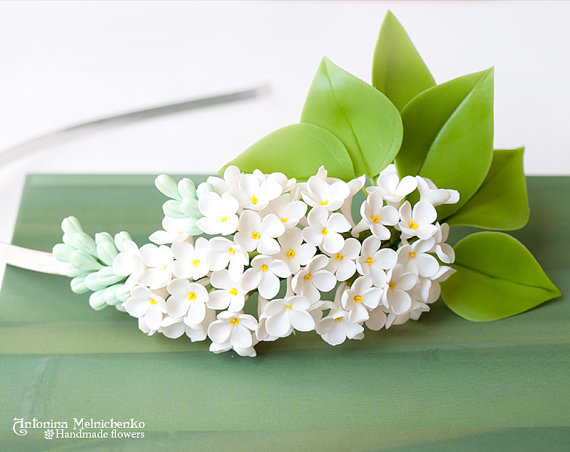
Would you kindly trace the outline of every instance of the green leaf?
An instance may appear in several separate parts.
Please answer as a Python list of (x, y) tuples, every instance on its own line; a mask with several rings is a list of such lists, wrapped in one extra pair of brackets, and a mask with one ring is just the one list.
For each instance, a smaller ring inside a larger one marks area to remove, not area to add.
[(372, 178), (393, 161), (401, 145), (403, 131), (401, 118), (398, 111), (388, 98), (368, 84), (340, 68), (324, 57), (312, 83), (301, 117), (301, 122), (314, 124), (326, 129), (341, 140), (350, 154), (356, 175), (365, 174)]
[(257, 169), (265, 173), (281, 172), (291, 178), (306, 180), (317, 172), (320, 166), (324, 165), (328, 172), (329, 177), (334, 177), (348, 181), (355, 177), (354, 169), (349, 154), (341, 141), (325, 129), (312, 124), (295, 124), (276, 130), (251, 146), (236, 158), (221, 169), (220, 174), (230, 165), (236, 165), (242, 171), (250, 173)]
[(490, 321), (515, 315), (533, 308), (553, 298), (560, 296), (560, 292), (549, 279), (528, 249), (513, 237), (503, 233), (487, 231), (469, 235), (455, 245), (456, 260), (453, 266), (457, 271), (446, 281), (441, 284), (443, 300), (450, 309), (462, 317), (474, 321)]
[(424, 91), (407, 104), (402, 113), (404, 128), (404, 137), (401, 149), (395, 161), (400, 175), (420, 175), (431, 179), (439, 188), (456, 189), (460, 194), (459, 204), (438, 206), (439, 218), (446, 218), (455, 212), (470, 199), (481, 185), (487, 174), (492, 160), (493, 128), (493, 68), (480, 72), (466, 75)]
[(421, 92), (435, 85), (434, 79), (406, 32), (394, 15), (388, 10), (381, 28), (374, 55), (372, 73), (372, 81), (374, 87), (385, 94), (400, 111), (414, 97)]
[(463, 225), (491, 229), (512, 230), (522, 228), (529, 220), (529, 207), (523, 165), (523, 158), (524, 148), (510, 150), (494, 150), (491, 167), (484, 182), (472, 198), (458, 211), (445, 221), (451, 225)]

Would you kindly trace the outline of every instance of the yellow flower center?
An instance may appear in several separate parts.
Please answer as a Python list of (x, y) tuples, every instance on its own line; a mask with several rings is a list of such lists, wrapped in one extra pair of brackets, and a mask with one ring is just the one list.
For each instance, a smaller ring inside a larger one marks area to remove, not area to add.
[(163, 268), (163, 270), (166, 270), (167, 269), (167, 265), (166, 264)]
[(235, 325), (239, 324), (240, 320), (239, 318), (235, 318), (235, 317), (231, 319), (230, 324), (231, 325)]
[(328, 200), (324, 200), (320, 202), (321, 203), (319, 204), (324, 206), (328, 204)]
[(151, 298), (150, 300), (150, 304), (155, 305), (157, 304), (157, 301), (155, 299)]
[(311, 278), (311, 273), (307, 273), (304, 277), (305, 280), (310, 280)]
[(286, 305), (286, 308), (290, 310), (292, 309), (292, 305)]
[(236, 254), (235, 253), (235, 250), (231, 247), (229, 248), (228, 249), (228, 253), (232, 255)]
[(339, 317), (335, 319), (334, 318), (335, 322), (340, 322), (342, 319), (342, 317)]
[(255, 206), (258, 202), (258, 199), (254, 196), (251, 197), (251, 201)]
[(362, 303), (363, 299), (361, 296), (357, 295), (353, 297), (353, 300), (358, 303)]
[(370, 257), (368, 257), (365, 262), (369, 265), (372, 265), (374, 262), (374, 260)]
[(412, 220), (410, 220), (408, 224), (408, 227), (412, 229), (416, 229), (418, 228), (418, 224), (416, 223)]
[(415, 253), (414, 252), (410, 252), (409, 254), (409, 258), (412, 259), (415, 257)]
[(295, 251), (292, 249), (290, 249), (287, 254), (287, 257), (292, 258), (295, 256)]
[(323, 235), (327, 235), (328, 234), (328, 230), (325, 228), (323, 228), (321, 232)]
[(260, 238), (260, 234), (257, 232), (253, 232), (251, 235), (252, 238), (254, 239), (258, 239)]
[(335, 259), (339, 261), (343, 259), (343, 255), (339, 253), (338, 252), (335, 256)]
[(200, 264), (200, 260), (196, 260), (198, 259), (192, 261), (193, 266), (198, 267)]
[(179, 230), (178, 235), (183, 235), (184, 233), (184, 231), (180, 231)]
[(373, 215), (371, 218), (374, 223), (378, 223), (381, 219), (381, 217), (377, 215)]
[(396, 286), (396, 284), (394, 282), (390, 281), (388, 285), (389, 287), (389, 289), (393, 290)]
[(228, 291), (228, 292), (233, 295), (235, 295), (233, 296), (237, 295), (238, 291), (234, 288), (233, 288)]
[(287, 218), (283, 217), (282, 219), (281, 217), (281, 221), (284, 223), (285, 223), (289, 220)]
[(223, 217), (219, 220), (223, 223), (225, 223), (227, 221), (227, 217)]
[(269, 267), (265, 264), (262, 264), (260, 268), (263, 272), (266, 272), (268, 268)]
[(196, 293), (194, 292), (190, 292), (188, 295), (188, 300), (195, 300), (197, 297)]

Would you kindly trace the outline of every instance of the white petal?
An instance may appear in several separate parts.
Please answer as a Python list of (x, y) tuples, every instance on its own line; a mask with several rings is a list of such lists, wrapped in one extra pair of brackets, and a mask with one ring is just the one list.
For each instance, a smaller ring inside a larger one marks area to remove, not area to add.
[(259, 292), (265, 299), (270, 299), (276, 296), (279, 291), (280, 286), (279, 279), (274, 275), (268, 272), (262, 276), (261, 281), (259, 284)]
[(208, 327), (208, 335), (212, 341), (212, 342), (222, 344), (226, 342), (230, 337), (231, 332), (232, 334), (233, 326), (227, 322), (221, 321), (215, 321)]
[(433, 256), (426, 254), (422, 253), (416, 257), (417, 264), (418, 270), (420, 275), (424, 277), (430, 277), (434, 275), (437, 271), (439, 269), (439, 265), (437, 261)]
[(266, 328), (268, 333), (273, 336), (281, 337), (285, 337), (289, 333), (291, 328), (291, 324), (289, 319), (289, 315), (287, 311), (283, 311), (277, 315), (268, 318), (266, 322)]
[(402, 290), (394, 289), (388, 291), (387, 297), (389, 306), (395, 314), (403, 314), (408, 311), (411, 307), (411, 298), (407, 293)]
[(312, 274), (311, 280), (318, 289), (323, 292), (327, 292), (333, 289), (337, 281), (333, 274), (325, 270), (321, 270), (316, 272)]
[(231, 343), (234, 347), (243, 348), (247, 348), (252, 346), (252, 336), (250, 331), (244, 326), (238, 323), (234, 328), (230, 338)]
[(344, 244), (344, 238), (339, 234), (335, 232), (329, 232), (323, 237), (322, 247), (324, 251), (330, 254), (334, 254), (340, 251)]
[(290, 318), (293, 328), (299, 331), (312, 331), (315, 327), (315, 321), (311, 315), (304, 311), (296, 311), (294, 310), (290, 312)]
[(251, 268), (246, 270), (242, 277), (241, 284), (242, 288), (247, 291), (253, 290), (258, 287), (261, 281), (262, 277), (261, 271), (257, 269)]
[(201, 323), (205, 317), (206, 309), (204, 304), (199, 302), (193, 302), (190, 306), (188, 313), (188, 318), (192, 323), (197, 324)]
[(342, 214), (338, 213), (333, 213), (330, 217), (327, 222), (327, 226), (330, 230), (338, 232), (347, 232), (351, 228), (350, 224), (346, 218)]
[(166, 304), (166, 310), (169, 316), (176, 317), (183, 317), (187, 313), (190, 306), (190, 302), (187, 298), (179, 297), (170, 297)]
[(380, 330), (386, 323), (386, 314), (382, 309), (378, 308), (369, 313), (369, 318), (366, 322), (366, 326), (370, 329), (376, 331)]
[(402, 178), (396, 189), (396, 193), (401, 196), (405, 196), (407, 195), (416, 189), (418, 183), (416, 178), (413, 176), (406, 176)]
[(187, 295), (190, 291), (190, 282), (186, 279), (174, 279), (168, 284), (167, 288), (168, 292), (172, 295), (181, 296)]
[(210, 293), (207, 305), (209, 308), (218, 310), (225, 309), (229, 306), (231, 299), (231, 295), (227, 291), (223, 290), (217, 290)]
[(144, 316), (144, 319), (148, 327), (152, 330), (158, 330), (163, 319), (163, 315), (161, 311), (155, 305), (151, 305)]
[(130, 297), (124, 304), (125, 310), (132, 316), (137, 318), (143, 316), (146, 312), (150, 303), (146, 300), (142, 300), (138, 298)]
[(374, 260), (380, 267), (384, 269), (388, 269), (393, 268), (397, 261), (397, 253), (391, 249), (387, 248), (379, 250), (374, 256)]

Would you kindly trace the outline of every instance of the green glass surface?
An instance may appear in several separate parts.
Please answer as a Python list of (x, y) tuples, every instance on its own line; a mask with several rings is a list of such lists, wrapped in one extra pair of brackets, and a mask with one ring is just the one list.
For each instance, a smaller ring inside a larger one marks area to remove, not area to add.
[[(111, 308), (96, 312), (88, 306), (88, 293), (80, 296), (70, 292), (68, 278), (39, 274), (8, 266), (0, 297), (0, 450), (211, 450), (222, 451), (257, 450), (279, 451), (302, 450), (435, 450), (566, 450), (570, 433), (569, 339), (570, 243), (568, 236), (570, 177), (528, 177), (531, 218), (527, 227), (514, 233), (535, 256), (564, 296), (523, 314), (490, 323), (469, 322), (455, 315), (439, 301), (419, 320), (376, 333), (368, 332), (364, 341), (352, 341), (331, 348), (314, 333), (302, 333), (276, 342), (257, 345), (258, 358), (242, 358), (232, 353), (216, 355), (209, 352), (207, 342), (193, 343), (186, 339), (171, 340), (159, 335), (148, 337), (138, 330), (136, 320)], [(87, 233), (128, 230), (140, 245), (161, 225), (163, 196), (154, 188), (152, 176), (86, 175), (30, 175), (25, 185), (13, 243), (47, 251), (61, 239), (60, 221), (68, 215), (78, 216)], [(23, 438), (12, 433), (13, 417), (65, 420), (75, 417), (129, 419), (133, 417), (146, 423), (143, 440), (45, 440), (41, 430), (32, 430)], [(469, 229), (458, 227), (451, 240), (455, 241)]]

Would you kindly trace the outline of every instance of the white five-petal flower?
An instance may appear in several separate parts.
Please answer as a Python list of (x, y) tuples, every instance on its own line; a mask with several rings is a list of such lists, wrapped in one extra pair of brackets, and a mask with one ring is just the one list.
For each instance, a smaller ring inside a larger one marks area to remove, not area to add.
[(242, 208), (259, 211), (267, 207), (270, 201), (274, 200), (282, 193), (283, 187), (275, 178), (267, 178), (261, 173), (261, 177), (257, 177), (257, 174), (244, 174), (239, 183), (239, 189), (234, 192)]
[(185, 242), (175, 242), (172, 246), (172, 251), (176, 259), (173, 266), (173, 274), (178, 278), (191, 278), (196, 280), (206, 276), (209, 271), (208, 260), (208, 256), (210, 249), (209, 243), (204, 237), (199, 237), (196, 241), (195, 245)]
[(281, 260), (269, 256), (259, 255), (252, 259), (251, 268), (246, 270), (242, 277), (242, 288), (247, 291), (257, 288), (260, 295), (267, 299), (271, 299), (275, 297), (279, 291), (280, 285), (279, 278), (287, 278), (291, 273), (289, 268), (286, 263)]
[(212, 273), (210, 280), (211, 285), (218, 290), (215, 290), (210, 293), (207, 307), (218, 310), (227, 309), (232, 312), (237, 312), (242, 310), (244, 306), (246, 292), (242, 287), (242, 274), (235, 274), (227, 270), (220, 270)]
[(264, 210), (264, 214), (274, 213), (287, 228), (294, 228), (304, 216), (307, 210), (307, 205), (302, 201), (294, 201), (290, 193), (285, 193), (271, 202), (268, 207)]
[(410, 202), (406, 201), (400, 208), (400, 221), (398, 227), (402, 233), (402, 239), (406, 239), (417, 236), (421, 239), (426, 240), (432, 237), (437, 231), (437, 227), (433, 224), (436, 220), (437, 216), (437, 212), (433, 205), (425, 201), (420, 201), (413, 206), (413, 211)]
[(321, 206), (330, 211), (335, 211), (341, 207), (350, 194), (350, 188), (347, 183), (339, 180), (333, 182), (329, 184), (326, 179), (326, 171), (322, 172), (319, 170), (320, 174), (310, 177), (302, 194), (303, 199), (309, 206), (314, 207)]
[(327, 253), (336, 253), (341, 250), (344, 244), (344, 239), (341, 233), (349, 231), (351, 226), (347, 219), (340, 213), (334, 213), (329, 216), (329, 211), (324, 207), (319, 206), (311, 210), (308, 215), (308, 222), (309, 226), (303, 229), (303, 237), (307, 243), (321, 247)]
[(358, 225), (353, 229), (352, 234), (356, 238), (361, 231), (368, 229), (372, 231), (373, 235), (382, 240), (389, 240), (391, 236), (390, 230), (385, 226), (393, 226), (397, 224), (399, 220), (399, 214), (397, 209), (391, 205), (383, 206), (383, 197), (381, 191), (375, 191), (368, 195), (367, 200), (362, 203), (360, 211), (362, 218)]
[(424, 201), (436, 206), (443, 204), (454, 204), (458, 202), (460, 196), (458, 190), (448, 189), (443, 189), (437, 188), (435, 184), (430, 179), (419, 176), (416, 177), (420, 194), (420, 201)]
[(383, 270), (389, 270), (397, 263), (397, 254), (394, 250), (387, 248), (381, 249), (381, 240), (373, 236), (370, 236), (364, 240), (359, 258), (356, 263), (357, 271), (362, 275), (370, 277), (376, 286), (383, 287), (386, 281), (386, 274)]
[(364, 276), (356, 279), (350, 288), (345, 290), (341, 297), (341, 301), (343, 308), (349, 312), (349, 321), (356, 323), (368, 320), (369, 316), (368, 311), (374, 309), (379, 305), (382, 294), (382, 289), (374, 286), (370, 278)]
[(224, 269), (229, 266), (229, 271), (235, 275), (242, 275), (244, 268), (249, 262), (249, 255), (240, 245), (223, 237), (214, 237), (209, 241), (210, 247), (210, 251), (208, 255), (208, 264), (211, 271), (218, 271)]
[(212, 341), (210, 347), (210, 351), (217, 353), (225, 352), (233, 348), (240, 356), (256, 356), (256, 352), (253, 348), (253, 338), (252, 334), (258, 329), (258, 321), (252, 316), (247, 314), (224, 311), (217, 315), (217, 320), (211, 323), (208, 329), (208, 335)]
[(252, 211), (246, 210), (240, 216), (238, 229), (239, 231), (235, 236), (234, 240), (244, 248), (248, 252), (257, 250), (262, 254), (270, 255), (278, 253), (280, 249), (278, 244), (275, 238), (279, 237), (284, 233), (285, 227), (281, 221), (273, 214), (269, 214), (261, 219), (258, 213)]
[(227, 235), (233, 234), (236, 231), (238, 223), (237, 211), (239, 207), (238, 201), (228, 193), (222, 193), (222, 196), (214, 192), (207, 192), (200, 197), (199, 202), (199, 207), (201, 212), (204, 216), (197, 221), (197, 225), (204, 233), (212, 235), (216, 234)]
[(310, 244), (303, 243), (302, 231), (297, 228), (293, 228), (285, 231), (285, 232), (278, 240), (281, 247), (281, 252), (275, 255), (275, 258), (284, 261), (288, 266), (291, 274), (298, 272), (301, 266), (307, 265), (308, 263), (316, 253), (316, 247)]
[(313, 330), (315, 326), (315, 322), (312, 316), (308, 312), (311, 307), (310, 300), (302, 296), (294, 296), (284, 299), (277, 299), (269, 302), (265, 307), (262, 316), (265, 320), (265, 327), (268, 334), (275, 337), (285, 337), (290, 335), (294, 330), (303, 331), (309, 331)]
[(433, 249), (435, 240), (432, 238), (427, 240), (418, 240), (411, 244), (407, 244), (400, 247), (397, 252), (398, 254), (398, 262), (404, 266), (406, 272), (411, 272), (423, 277), (432, 277), (439, 269), (439, 264), (435, 258), (427, 252)]
[(332, 273), (326, 269), (329, 261), (328, 257), (321, 255), (317, 255), (311, 260), (307, 266), (303, 268), (293, 276), (292, 283), (292, 287), (296, 294), (305, 296), (313, 302), (319, 300), (320, 296), (319, 291), (323, 292), (327, 292), (333, 289), (336, 283), (336, 279)]
[(140, 254), (142, 261), (146, 268), (140, 277), (138, 283), (149, 287), (153, 290), (161, 288), (166, 286), (172, 277), (173, 263), (173, 256), (171, 248), (165, 245), (157, 246), (153, 244), (147, 244), (140, 248)]
[(369, 193), (377, 192), (391, 205), (398, 206), (403, 199), (409, 194), (417, 188), (417, 180), (412, 176), (406, 176), (400, 180), (396, 170), (395, 165), (391, 164), (386, 167), (379, 175), (377, 181), (377, 185), (366, 188)]
[(396, 264), (387, 274), (387, 281), (386, 288), (383, 293), (382, 300), (383, 305), (394, 314), (400, 315), (409, 311), (412, 306), (412, 301), (408, 292), (413, 289), (418, 281), (417, 275), (413, 273), (404, 271), (404, 267), (400, 264)]
[(186, 279), (174, 279), (167, 285), (167, 290), (171, 295), (166, 302), (166, 311), (169, 316), (177, 318), (187, 317), (188, 323), (194, 325), (201, 324), (205, 318), (206, 312), (206, 304), (208, 301), (208, 293), (203, 285), (196, 283), (191, 283)]
[(347, 339), (356, 339), (360, 340), (364, 337), (362, 325), (349, 321), (349, 312), (342, 310), (332, 310), (329, 314), (318, 322), (316, 326), (316, 330), (326, 342), (333, 346), (341, 344)]
[(185, 229), (188, 219), (171, 218), (166, 215), (163, 219), (162, 224), (163, 230), (159, 230), (150, 235), (149, 239), (153, 242), (159, 245), (169, 244), (178, 241), (184, 241), (190, 236), (185, 231)]
[(160, 328), (163, 317), (166, 312), (166, 304), (163, 298), (153, 292), (146, 287), (142, 286), (136, 286), (131, 291), (131, 297), (124, 302), (123, 306), (130, 315), (139, 319), (139, 328), (144, 332), (151, 335)]
[(354, 238), (348, 238), (344, 243), (343, 248), (336, 253), (332, 254), (329, 254), (330, 260), (327, 270), (335, 274), (338, 281), (345, 281), (352, 277), (356, 271), (356, 259), (358, 258), (361, 248), (360, 242)]

